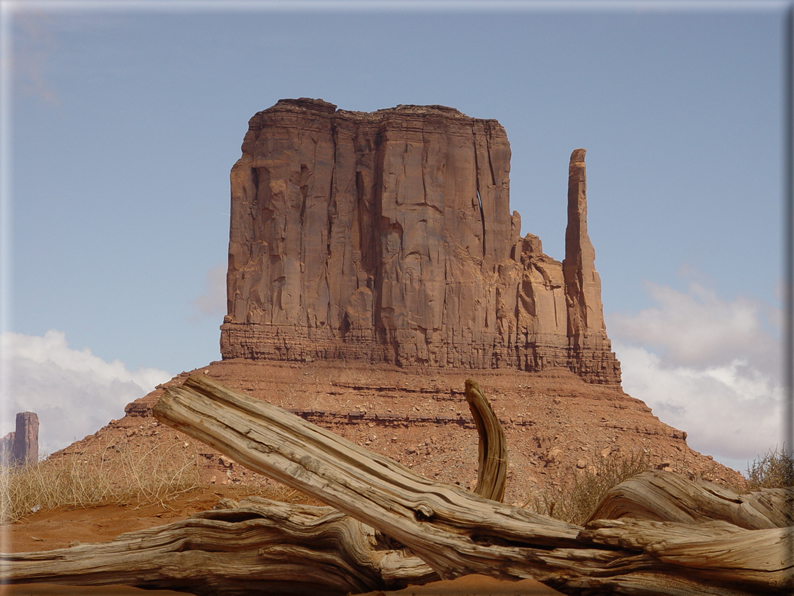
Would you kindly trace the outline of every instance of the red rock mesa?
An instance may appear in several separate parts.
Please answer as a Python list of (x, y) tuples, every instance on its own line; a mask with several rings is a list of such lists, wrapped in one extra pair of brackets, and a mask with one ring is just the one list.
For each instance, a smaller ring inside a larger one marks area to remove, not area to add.
[(570, 163), (565, 260), (561, 263), (544, 254), (538, 236), (520, 236), (520, 216), (509, 207), (510, 144), (498, 121), (471, 118), (452, 108), (440, 106), (404, 106), (367, 113), (340, 110), (321, 99), (282, 100), (251, 118), (240, 158), (231, 171), (231, 221), (227, 286), (228, 313), (221, 328), (221, 351), (224, 359), (311, 361), (336, 360), (447, 368), (511, 368), (535, 372), (562, 366), (591, 382), (620, 384), (620, 368), (605, 330), (594, 250), (587, 233), (584, 149), (574, 150)]

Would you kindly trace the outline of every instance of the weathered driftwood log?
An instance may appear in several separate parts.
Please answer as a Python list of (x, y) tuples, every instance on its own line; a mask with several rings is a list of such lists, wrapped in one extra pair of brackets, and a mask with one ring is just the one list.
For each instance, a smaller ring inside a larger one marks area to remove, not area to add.
[[(288, 413), (202, 377), (192, 377), (181, 387), (168, 389), (154, 410), (157, 418), (205, 442), (252, 469), (270, 475), (325, 502), (397, 540), (430, 565), (442, 578), (480, 572), (502, 578), (532, 577), (567, 592), (600, 593), (616, 590), (634, 594), (719, 594), (784, 593), (793, 567), (783, 557), (755, 559), (753, 549), (743, 549), (748, 556), (727, 569), (718, 557), (724, 545), (709, 553), (708, 548), (715, 540), (704, 539), (688, 565), (677, 564), (674, 559), (662, 561), (656, 553), (665, 541), (656, 525), (650, 538), (643, 538), (649, 527), (632, 521), (610, 520), (610, 532), (623, 535), (617, 542), (600, 543), (600, 534), (589, 534), (578, 527), (482, 498), (457, 487), (431, 482), (387, 458), (372, 453)], [(773, 538), (769, 530), (740, 530), (732, 535), (731, 548)], [(673, 524), (667, 529), (674, 538), (693, 530), (695, 524)], [(791, 530), (787, 528), (775, 534), (774, 540), (785, 540)]]
[(705, 590), (712, 582), (725, 582), (730, 576), (730, 583), (737, 589), (745, 589), (761, 594), (774, 593), (772, 588), (782, 589), (787, 585), (791, 594), (792, 560), (790, 547), (794, 532), (793, 527), (758, 530), (747, 530), (723, 521), (717, 521), (688, 524), (634, 520), (595, 520), (580, 535), (581, 540), (619, 548), (641, 551), (661, 564), (675, 567), (680, 577), (697, 583), (700, 587), (690, 594), (711, 593)]
[[(370, 452), (286, 412), (200, 376), (189, 378), (182, 387), (168, 389), (154, 410), (157, 418), (212, 446), (246, 466), (303, 491), (349, 515), (334, 518), (336, 523), (364, 528), (368, 525), (404, 545), (445, 579), (473, 572), (514, 579), (532, 577), (570, 594), (708, 594), (712, 595), (790, 594), (792, 563), (782, 545), (792, 537), (792, 528), (749, 530), (724, 522), (681, 523), (624, 519), (592, 521), (585, 529), (489, 500), (454, 486), (431, 482), (393, 461)], [(284, 594), (318, 593), (317, 583), (328, 582), (320, 591), (331, 592), (362, 579), (345, 577), (358, 574), (361, 566), (377, 569), (366, 546), (362, 556), (360, 546), (344, 546), (347, 541), (357, 542), (350, 531), (334, 530), (340, 541), (327, 550), (302, 529), (295, 538), (257, 549), (258, 559), (239, 556), (229, 565), (249, 566), (250, 578), (270, 577)], [(185, 529), (179, 540), (196, 550), (183, 559), (174, 556), (172, 574), (184, 573), (183, 590), (192, 573), (199, 573), (199, 563), (190, 565), (191, 557), (210, 567), (236, 548), (225, 541)], [(6, 556), (6, 579), (22, 581), (19, 569), (44, 552)], [(102, 563), (83, 560), (82, 567), (100, 574)], [(231, 531), (244, 543), (249, 534), (243, 527)], [(293, 558), (300, 555), (310, 561), (316, 554), (316, 562), (304, 567)], [(247, 588), (268, 593), (265, 580)], [(292, 567), (276, 555), (289, 551)], [(142, 548), (156, 554), (159, 543), (155, 537), (151, 548)], [(254, 521), (244, 518), (225, 522), (245, 524)], [(35, 579), (43, 576), (34, 570), (26, 577)], [(62, 582), (61, 576), (37, 580)], [(402, 577), (412, 574), (400, 564)], [(376, 570), (366, 578), (378, 582)], [(136, 580), (146, 579), (144, 568)]]
[(510, 545), (516, 540), (542, 549), (575, 546), (580, 527), (483, 498), (459, 487), (431, 481), (388, 458), (370, 451), (270, 404), (252, 398), (200, 375), (191, 377), (181, 387), (168, 388), (153, 410), (159, 420), (204, 442), (251, 469), (298, 489), (372, 526), (406, 546), (444, 577), (480, 572), (487, 565), (493, 576), (514, 577), (513, 565), (522, 566), (527, 553)]
[(386, 588), (402, 588), (411, 583), (425, 583), (439, 578), (424, 562), (383, 545), (372, 528), (345, 515), (334, 508), (287, 504), (252, 496), (230, 509), (206, 511), (164, 526), (123, 534), (108, 543), (83, 545), (59, 550), (3, 555), (4, 580), (16, 583), (45, 582), (73, 585), (95, 585), (125, 584), (151, 588), (176, 588), (194, 593), (230, 596), (256, 594), (348, 594)]
[[(83, 545), (66, 549), (2, 556), (3, 580), (14, 582), (52, 582), (73, 585), (127, 584), (150, 588), (181, 588), (199, 594), (274, 594), (303, 593), (344, 594), (376, 589), (396, 589), (439, 579), (438, 575), (422, 560), (394, 547), (391, 540), (369, 526), (344, 515), (334, 508), (290, 505), (252, 496), (239, 506), (227, 504), (226, 510), (199, 513), (186, 520), (144, 531), (124, 534), (108, 544)], [(480, 466), (488, 462), (488, 473), (479, 475), (478, 488), (486, 493), (503, 495), (506, 460), (504, 433), (490, 406), (473, 381), (467, 384), (467, 395), (480, 435)]]
[(475, 493), (485, 498), (501, 502), (504, 498), (507, 467), (507, 443), (504, 431), (490, 404), (484, 396), (478, 384), (474, 380), (468, 379), (465, 382), (465, 395), (477, 428), (479, 436), (478, 471), (478, 478)]
[(766, 489), (743, 494), (739, 494), (727, 488), (700, 480), (690, 480), (683, 476), (664, 472), (650, 471), (634, 477), (610, 490), (588, 520), (628, 518), (689, 523), (713, 520), (723, 520), (744, 529), (767, 529), (794, 525), (794, 488)]

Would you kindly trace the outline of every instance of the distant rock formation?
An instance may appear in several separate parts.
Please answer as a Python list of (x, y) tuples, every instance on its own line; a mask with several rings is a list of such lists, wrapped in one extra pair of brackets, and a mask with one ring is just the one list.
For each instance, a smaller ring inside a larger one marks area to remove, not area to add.
[(39, 422), (37, 414), (32, 412), (16, 413), (16, 422), (15, 429), (0, 440), (0, 465), (23, 465), (38, 462), (38, 446)]
[(354, 360), (410, 366), (477, 368), (514, 368), (536, 372), (552, 367), (569, 368), (591, 382), (619, 384), (621, 371), (606, 334), (600, 299), (600, 280), (594, 268), (594, 251), (587, 234), (584, 149), (574, 151), (570, 163), (568, 223), (564, 264), (542, 253), (540, 239), (530, 234), (520, 238), (520, 215), (509, 210), (510, 147), (504, 129), (497, 121), (470, 118), (451, 108), (440, 106), (400, 106), (371, 113), (344, 111), (320, 99), (283, 100), (252, 117), (242, 147), (243, 154), (231, 171), (231, 221), (227, 283), (227, 314), (221, 327), (221, 351), (224, 359), (238, 358), (274, 360)]

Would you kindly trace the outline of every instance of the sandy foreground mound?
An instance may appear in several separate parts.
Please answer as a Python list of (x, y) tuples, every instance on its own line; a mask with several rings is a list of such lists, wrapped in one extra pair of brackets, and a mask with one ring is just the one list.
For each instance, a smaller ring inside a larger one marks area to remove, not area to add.
[[(471, 575), (448, 581), (435, 582), (422, 586), (411, 587), (393, 592), (372, 592), (363, 596), (552, 596), (562, 594), (534, 580), (522, 580), (518, 582), (507, 582), (479, 575)], [(184, 595), (186, 593), (167, 590), (146, 590), (124, 586), (82, 587), (61, 586), (50, 584), (28, 584), (24, 585), (0, 587), (0, 594), (11, 596), (63, 596), (77, 594), (89, 596), (133, 596), (137, 595), (146, 596)]]

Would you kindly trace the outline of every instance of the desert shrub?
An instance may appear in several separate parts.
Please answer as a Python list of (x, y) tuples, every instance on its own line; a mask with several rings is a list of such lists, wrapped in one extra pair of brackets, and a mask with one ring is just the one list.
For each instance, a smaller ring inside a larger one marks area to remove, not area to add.
[(576, 524), (581, 524), (587, 519), (609, 490), (618, 484), (650, 468), (649, 454), (643, 451), (620, 458), (616, 456), (601, 458), (574, 478), (572, 486), (547, 490), (529, 500), (526, 505), (538, 513)]
[(82, 450), (50, 457), (34, 464), (5, 467), (0, 470), (0, 520), (4, 523), (12, 522), (31, 512), (63, 506), (76, 507), (88, 507), (102, 504), (127, 502), (141, 504), (162, 503), (201, 485), (197, 455), (178, 444), (147, 446), (133, 446), (122, 442), (103, 445), (90, 445)]
[(784, 447), (780, 452), (777, 447), (769, 450), (765, 456), (757, 458), (748, 468), (746, 476), (750, 490), (769, 488), (781, 488), (794, 486), (794, 456), (789, 452)]

